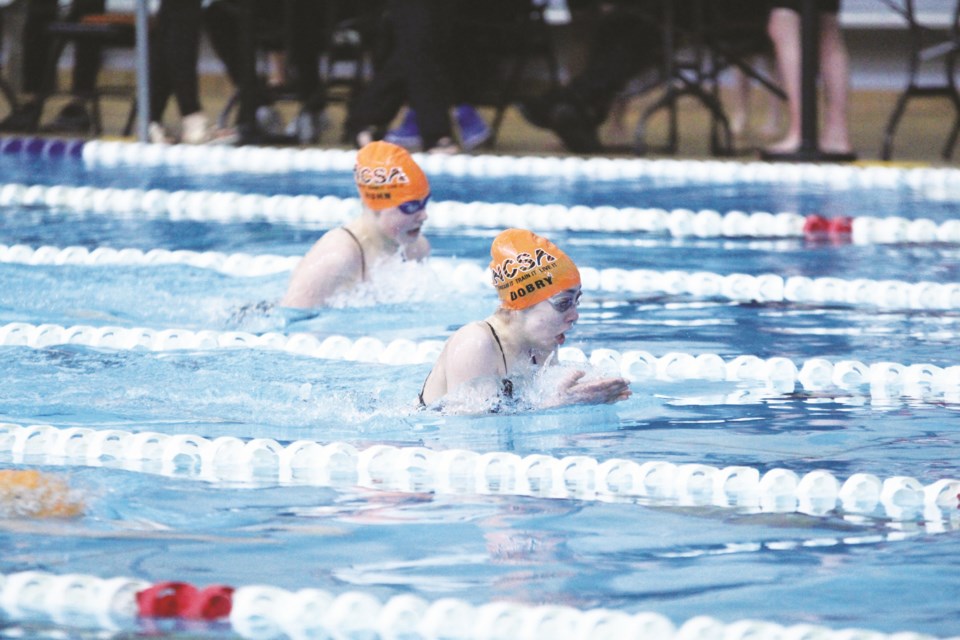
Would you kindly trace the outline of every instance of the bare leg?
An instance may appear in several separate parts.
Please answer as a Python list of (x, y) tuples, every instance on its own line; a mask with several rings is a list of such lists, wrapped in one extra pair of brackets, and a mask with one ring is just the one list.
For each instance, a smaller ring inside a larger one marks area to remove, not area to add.
[(774, 45), (778, 70), (784, 90), (787, 96), (788, 120), (787, 132), (781, 140), (766, 149), (774, 153), (788, 153), (799, 149), (801, 138), (801, 98), (800, 94), (801, 76), (801, 52), (800, 31), (801, 27), (799, 14), (789, 9), (776, 8), (771, 11), (768, 23), (768, 33)]
[(834, 153), (849, 153), (852, 148), (849, 140), (848, 123), (848, 93), (849, 71), (848, 55), (836, 14), (822, 14), (820, 18), (820, 72), (823, 82), (825, 103), (824, 126), (819, 142), (821, 150)]
[(749, 120), (750, 104), (751, 82), (749, 77), (738, 68), (733, 68), (734, 79), (732, 97), (732, 104), (730, 122), (730, 127), (732, 135), (736, 138), (742, 137), (746, 132)]
[[(782, 106), (780, 98), (769, 91), (764, 91), (764, 101), (765, 105), (764, 114), (764, 120), (760, 130), (761, 135), (766, 139), (774, 137), (780, 131)], [(758, 57), (758, 65), (767, 71), (772, 76), (776, 74), (774, 67), (775, 61), (772, 56), (762, 55)]]

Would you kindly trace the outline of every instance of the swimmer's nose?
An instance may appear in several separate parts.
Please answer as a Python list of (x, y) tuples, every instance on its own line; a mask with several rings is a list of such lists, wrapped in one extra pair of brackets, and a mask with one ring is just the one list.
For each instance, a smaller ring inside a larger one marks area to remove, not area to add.
[(567, 317), (568, 321), (572, 324), (577, 322), (579, 318), (579, 312), (577, 307), (573, 306), (568, 312), (568, 316)]

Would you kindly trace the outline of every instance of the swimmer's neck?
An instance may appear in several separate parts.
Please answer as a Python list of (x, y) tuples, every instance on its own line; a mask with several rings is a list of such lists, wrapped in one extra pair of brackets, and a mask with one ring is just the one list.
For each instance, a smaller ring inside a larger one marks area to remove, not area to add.
[(377, 214), (365, 208), (361, 216), (344, 225), (355, 235), (365, 251), (373, 257), (381, 257), (395, 254), (400, 248), (400, 244), (397, 240), (383, 232), (378, 222)]
[(552, 361), (557, 347), (540, 345), (525, 338), (519, 328), (520, 322), (513, 316), (511, 311), (498, 309), (494, 314), (487, 318), (487, 322), (491, 324), (499, 336), (508, 361), (515, 368), (522, 366), (535, 366), (539, 368)]

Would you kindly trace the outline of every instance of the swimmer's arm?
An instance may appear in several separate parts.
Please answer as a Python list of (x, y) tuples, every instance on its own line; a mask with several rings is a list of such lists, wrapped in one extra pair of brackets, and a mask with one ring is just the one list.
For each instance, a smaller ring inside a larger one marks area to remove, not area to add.
[(624, 400), (630, 397), (632, 393), (629, 387), (629, 382), (623, 378), (611, 378), (595, 379), (584, 382), (580, 382), (584, 375), (584, 371), (575, 370), (570, 372), (562, 378), (554, 395), (550, 400), (544, 403), (544, 407), (552, 407), (576, 404), (610, 404)]
[(281, 301), (281, 306), (300, 308), (310, 308), (320, 306), (339, 289), (352, 285), (360, 279), (362, 267), (359, 253), (354, 246), (333, 242), (329, 236), (325, 234), (308, 252), (298, 264), (293, 273), (287, 291)]

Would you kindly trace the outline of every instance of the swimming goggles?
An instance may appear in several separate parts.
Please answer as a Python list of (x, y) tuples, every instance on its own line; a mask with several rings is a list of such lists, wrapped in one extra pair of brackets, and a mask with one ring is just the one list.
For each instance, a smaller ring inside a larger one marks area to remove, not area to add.
[(404, 202), (398, 205), (399, 210), (403, 213), (409, 215), (415, 214), (425, 209), (431, 195), (429, 194), (421, 200), (412, 200)]
[(578, 307), (583, 293), (578, 291), (575, 295), (570, 294), (566, 294), (559, 298), (560, 299), (548, 298), (547, 300), (555, 311), (562, 314), (574, 307)]

